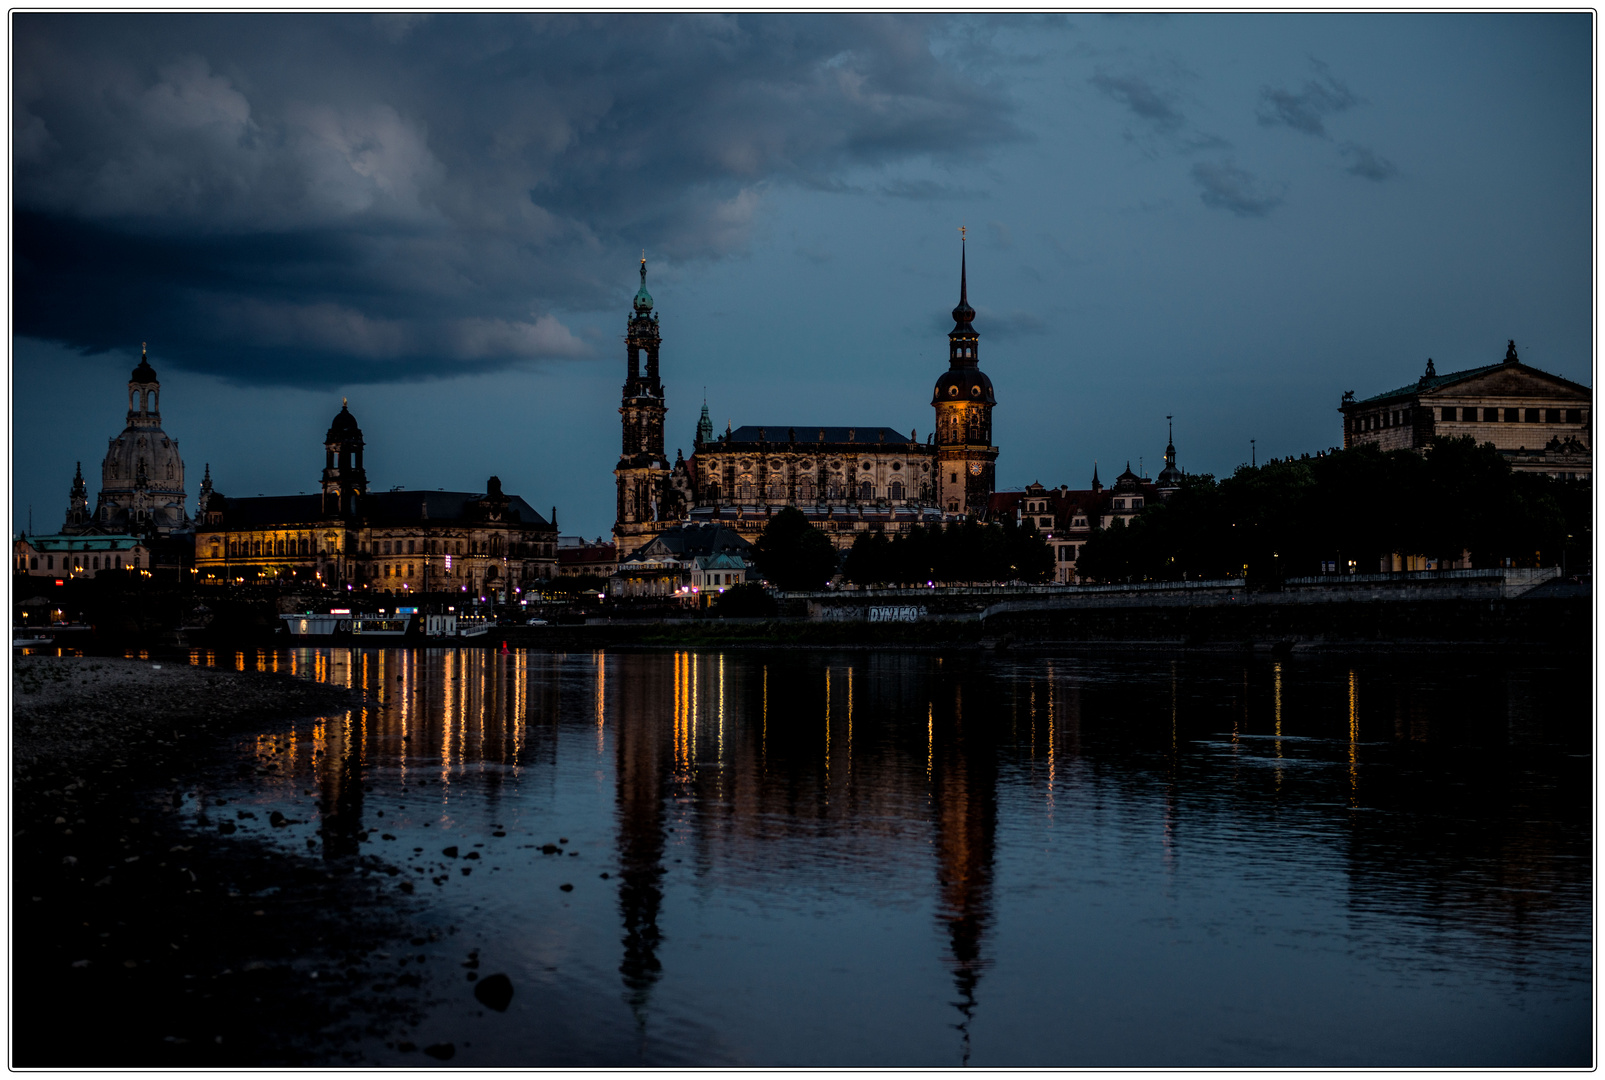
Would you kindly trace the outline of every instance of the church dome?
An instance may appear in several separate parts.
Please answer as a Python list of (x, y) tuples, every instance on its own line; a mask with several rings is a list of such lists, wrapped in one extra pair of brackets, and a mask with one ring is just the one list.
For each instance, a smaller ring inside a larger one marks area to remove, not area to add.
[(342, 442), (354, 437), (361, 439), (361, 431), (354, 417), (349, 411), (347, 404), (343, 400), (341, 410), (333, 419), (326, 435), (325, 442)]
[(646, 262), (643, 256), (640, 269), (641, 284), (633, 300), (634, 311), (641, 316), (651, 312), (653, 305), (653, 299), (647, 289), (646, 284)]
[(158, 379), (154, 369), (149, 365), (148, 360), (142, 351), (141, 363), (131, 372), (130, 381), (138, 383), (157, 383)]
[(110, 442), (102, 468), (102, 496), (131, 493), (142, 487), (149, 492), (172, 494), (182, 499), (184, 491), (184, 468), (179, 453), (177, 440), (172, 439), (160, 428), (130, 426)]
[(937, 379), (933, 393), (933, 405), (961, 401), (976, 402), (992, 405), (996, 404), (992, 383), (988, 376), (976, 368), (959, 368), (946, 371)]

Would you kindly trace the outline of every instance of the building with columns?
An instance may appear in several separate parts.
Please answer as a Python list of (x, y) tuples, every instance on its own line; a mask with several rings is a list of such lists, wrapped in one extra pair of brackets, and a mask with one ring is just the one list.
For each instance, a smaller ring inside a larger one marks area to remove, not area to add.
[(195, 554), (197, 574), (202, 581), (245, 583), (270, 579), (399, 596), (450, 592), (508, 599), (557, 575), (555, 508), (550, 522), (520, 497), (504, 493), (497, 477), (490, 477), (483, 492), (390, 490), (370, 492), (364, 465), (362, 432), (345, 402), (327, 431), (319, 494), (234, 499), (212, 490), (209, 469), (202, 485)]
[(623, 446), (617, 469), (618, 506), (614, 531), (620, 563), (657, 536), (682, 523), (723, 525), (754, 542), (774, 513), (787, 505), (799, 509), (843, 551), (864, 531), (904, 532), (914, 525), (934, 525), (986, 513), (995, 481), (996, 446), (991, 445), (991, 413), (996, 404), (992, 383), (979, 366), (975, 311), (967, 301), (967, 255), (961, 253), (960, 297), (949, 338), (950, 368), (936, 380), (932, 401), (936, 424), (922, 440), (917, 429), (881, 424), (850, 425), (809, 423), (746, 424), (715, 435), (704, 403), (689, 459), (679, 453), (671, 466), (664, 448), (665, 391), (659, 373), (660, 324), (647, 288), (645, 259), (627, 333), (628, 368), (621, 407)]
[(1591, 478), (1591, 389), (1521, 362), (1514, 341), (1509, 341), (1503, 362), (1439, 375), (1431, 358), (1415, 383), (1357, 401), (1352, 391), (1344, 394), (1339, 409), (1343, 417), (1343, 447), (1374, 444), (1385, 450), (1406, 449), (1423, 451), (1434, 437), (1472, 436), (1479, 443), (1491, 443), (1509, 462), (1514, 471), (1541, 473), (1566, 480)]

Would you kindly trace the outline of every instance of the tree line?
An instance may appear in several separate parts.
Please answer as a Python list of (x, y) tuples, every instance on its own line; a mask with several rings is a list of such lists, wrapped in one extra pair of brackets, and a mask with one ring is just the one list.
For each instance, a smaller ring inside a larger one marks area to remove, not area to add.
[(1497, 449), (1468, 437), (1435, 439), (1423, 454), (1408, 450), (1383, 451), (1370, 444), (1317, 457), (1240, 467), (1219, 483), (1212, 475), (1188, 476), (1168, 501), (1150, 504), (1126, 526), (1122, 521), (1095, 533), (1081, 550), (1076, 572), (1085, 581), (1110, 582), (1244, 577), (1261, 583), (1331, 571), (1376, 572), (1391, 554), (1422, 556), (1448, 564), (1469, 551), (1473, 567), (1565, 565), (1570, 571), (1586, 568), (1591, 553), (1591, 484), (1514, 471)]
[(932, 581), (945, 584), (1011, 582), (1037, 583), (1052, 580), (1054, 569), (1053, 552), (1033, 527), (1022, 527), (1011, 521), (1000, 524), (984, 524), (972, 518), (944, 526), (915, 526), (906, 533), (889, 537), (882, 531), (860, 533), (843, 561), (828, 538), (799, 511), (789, 507), (774, 515), (752, 548), (753, 561), (766, 580), (782, 591), (823, 589), (839, 570), (846, 579), (860, 586), (923, 586)]

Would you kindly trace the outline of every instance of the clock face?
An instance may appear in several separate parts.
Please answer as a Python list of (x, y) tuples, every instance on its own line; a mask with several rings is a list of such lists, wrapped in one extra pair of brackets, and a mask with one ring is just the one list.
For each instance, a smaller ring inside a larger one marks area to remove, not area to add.
[(971, 462), (968, 467), (971, 475), (976, 476), (982, 475), (983, 465), (981, 462)]

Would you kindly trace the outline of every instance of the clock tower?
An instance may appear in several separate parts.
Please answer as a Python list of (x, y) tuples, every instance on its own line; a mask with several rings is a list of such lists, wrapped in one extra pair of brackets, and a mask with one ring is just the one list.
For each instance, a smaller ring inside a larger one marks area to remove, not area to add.
[(978, 367), (978, 335), (972, 324), (976, 312), (967, 302), (967, 259), (961, 246), (961, 286), (959, 303), (952, 312), (956, 327), (950, 332), (950, 367), (935, 383), (932, 403), (936, 416), (936, 490), (941, 510), (981, 517), (995, 488), (995, 462), (999, 451), (991, 443), (992, 428), (991, 413), (996, 403), (991, 381)]
[(643, 254), (640, 269), (641, 285), (633, 300), (633, 313), (627, 325), (627, 377), (619, 410), (622, 418), (622, 452), (616, 467), (617, 502), (614, 535), (620, 559), (651, 540), (675, 521), (670, 503), (670, 466), (664, 454), (664, 419), (667, 410), (659, 370), (660, 331), (653, 300), (646, 286), (647, 263)]

